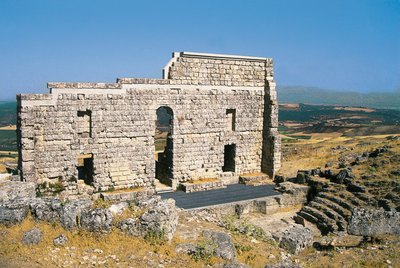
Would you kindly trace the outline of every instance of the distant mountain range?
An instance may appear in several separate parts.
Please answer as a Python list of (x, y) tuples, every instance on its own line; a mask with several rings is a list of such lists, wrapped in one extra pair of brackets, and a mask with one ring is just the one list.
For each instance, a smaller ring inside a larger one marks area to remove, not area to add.
[(393, 109), (400, 110), (400, 89), (392, 92), (385, 92), (363, 93), (343, 91), (337, 91), (329, 90), (313, 87), (291, 86), (278, 86), (277, 90), (278, 94), (278, 101), (281, 103), (304, 103), (311, 104), (334, 105), (357, 106), (386, 109)]

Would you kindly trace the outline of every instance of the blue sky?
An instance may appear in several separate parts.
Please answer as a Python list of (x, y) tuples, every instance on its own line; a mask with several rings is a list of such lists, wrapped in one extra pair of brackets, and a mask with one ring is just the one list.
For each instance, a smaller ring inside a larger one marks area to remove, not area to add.
[(0, 99), (13, 99), (17, 93), (46, 92), (46, 82), (51, 81), (65, 81), (114, 82), (117, 77), (161, 77), (161, 70), (168, 61), (173, 51), (187, 51), (247, 55), (274, 58), (277, 85), (297, 85), (363, 92), (400, 90), (400, 0), (322, 0), (230, 1), (207, 0), (197, 1), (157, 1), (47, 0), (26, 1), (12, 0), (0, 0)]

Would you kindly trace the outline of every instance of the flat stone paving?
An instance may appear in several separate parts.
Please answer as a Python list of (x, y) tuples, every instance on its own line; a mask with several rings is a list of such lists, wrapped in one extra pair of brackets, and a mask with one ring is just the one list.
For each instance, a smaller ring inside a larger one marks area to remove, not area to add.
[(205, 191), (198, 192), (188, 193), (181, 191), (165, 193), (160, 194), (162, 199), (171, 198), (175, 199), (176, 203), (176, 206), (185, 209), (189, 209), (205, 207), (247, 200), (271, 196), (280, 195), (280, 193), (274, 190), (275, 185), (247, 186), (243, 184), (234, 184), (226, 186), (228, 188)]

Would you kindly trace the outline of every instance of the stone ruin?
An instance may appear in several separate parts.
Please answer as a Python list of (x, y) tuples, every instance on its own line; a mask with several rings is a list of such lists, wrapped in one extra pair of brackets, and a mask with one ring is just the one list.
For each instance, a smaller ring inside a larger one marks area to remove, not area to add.
[[(62, 192), (68, 196), (139, 187), (150, 190), (154, 188), (156, 178), (176, 189), (181, 183), (203, 179), (216, 179), (225, 184), (237, 183), (240, 175), (264, 173), (272, 177), (280, 167), (280, 139), (278, 135), (278, 107), (272, 58), (181, 52), (175, 53), (163, 70), (163, 79), (118, 78), (116, 83), (48, 83), (49, 94), (21, 94), (17, 96), (18, 106), (18, 118), (17, 127), (19, 158), (18, 168), (22, 180), (35, 183), (42, 192)], [(164, 121), (164, 129), (167, 133), (164, 151), (156, 148), (161, 121)]]

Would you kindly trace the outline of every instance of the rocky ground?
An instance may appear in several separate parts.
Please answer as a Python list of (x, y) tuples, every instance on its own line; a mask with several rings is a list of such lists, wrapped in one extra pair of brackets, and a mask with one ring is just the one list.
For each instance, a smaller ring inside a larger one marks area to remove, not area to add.
[(169, 201), (162, 201), (156, 198), (144, 199), (140, 202), (111, 204), (106, 202), (77, 201), (68, 203), (55, 199), (45, 201), (37, 199), (32, 190), (23, 191), (21, 187), (7, 187), (7, 181), (0, 182), (0, 221), (0, 267), (200, 267), (400, 267), (399, 195), (400, 179), (400, 136), (371, 136), (364, 137), (317, 139), (285, 143), (283, 167), (276, 180), (310, 186), (309, 201), (304, 207), (292, 207), (270, 215), (255, 213), (242, 216), (221, 216), (205, 212), (188, 212), (176, 210)]

